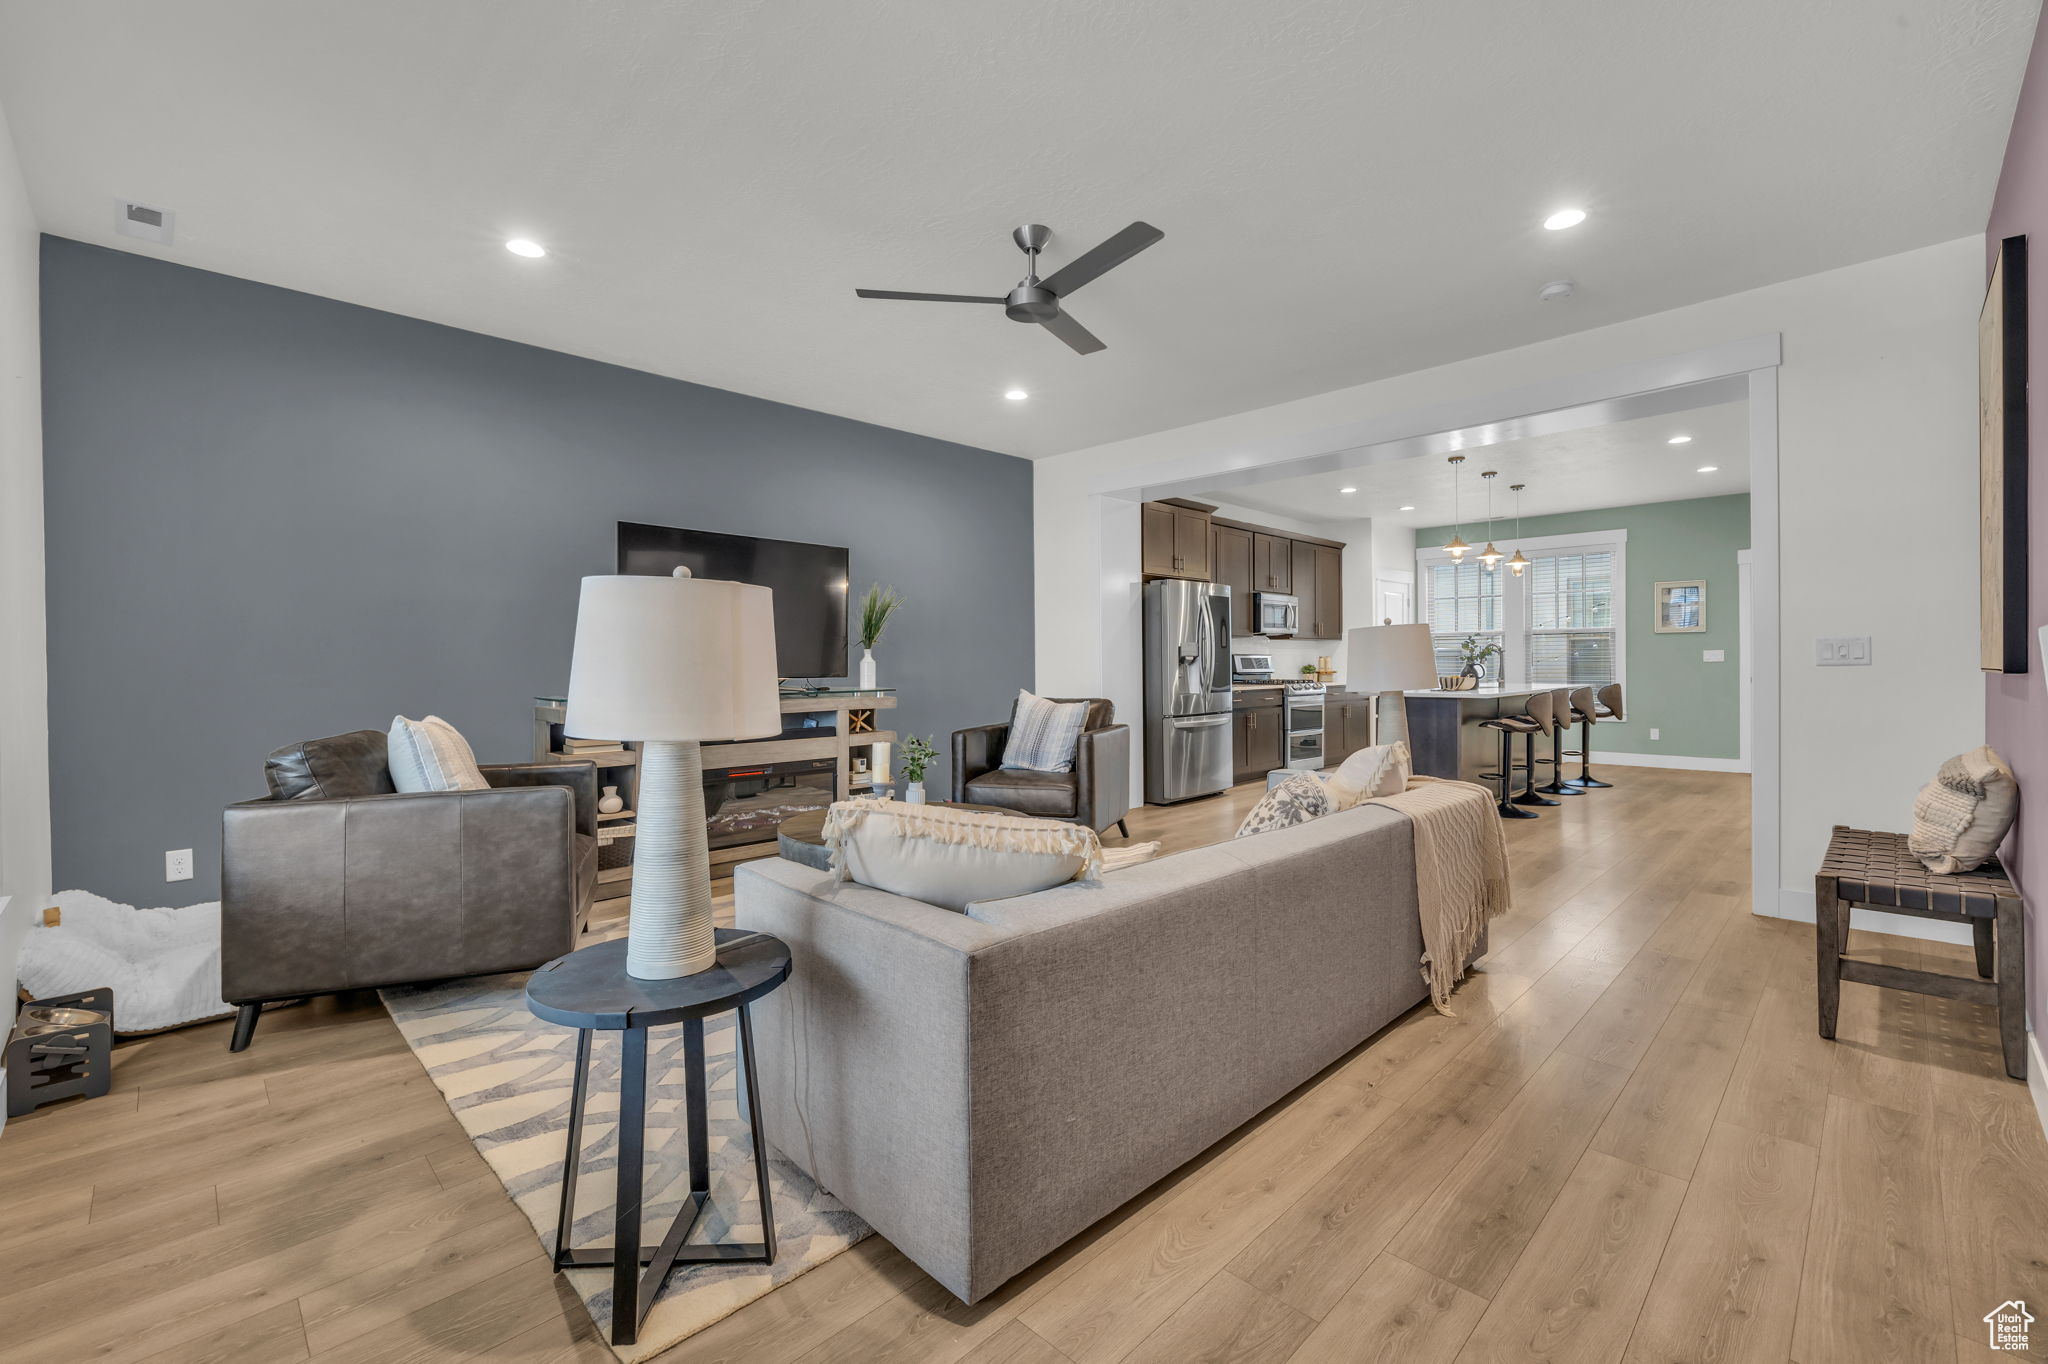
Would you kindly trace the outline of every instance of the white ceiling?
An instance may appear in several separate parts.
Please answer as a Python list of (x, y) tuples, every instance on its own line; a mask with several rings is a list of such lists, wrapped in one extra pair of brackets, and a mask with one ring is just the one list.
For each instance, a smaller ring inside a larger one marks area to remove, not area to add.
[[(0, 2), (0, 91), (46, 231), (937, 436), (1035, 457), (1205, 419), (1981, 231), (2038, 7), (2035, 0), (1585, 0), (1487, 5), (1345, 0), (1061, 0), (1013, 6), (926, 0), (595, 5), (546, 0)], [(1167, 239), (1074, 297), (1073, 311), (1110, 349), (1085, 358), (991, 308), (856, 300), (855, 286), (999, 294), (1021, 273), (1008, 229), (1027, 220), (1052, 225), (1051, 266), (1140, 217)], [(175, 210), (178, 240), (167, 250), (112, 234), (116, 195)], [(1543, 232), (1541, 217), (1574, 202), (1593, 216), (1570, 232)], [(1563, 274), (1582, 282), (1576, 299), (1539, 305), (1538, 286)], [(526, 262), (500, 248), (513, 235), (540, 239), (553, 254)]]
[[(1523, 482), (1522, 511), (1531, 516), (1746, 492), (1750, 487), (1746, 402), (1736, 401), (1676, 413), (1482, 444), (1475, 438), (1461, 467), (1461, 506), (1454, 507), (1451, 468), (1442, 454), (1362, 464), (1349, 469), (1231, 488), (1215, 497), (1248, 508), (1298, 518), (1371, 517), (1375, 523), (1414, 527), (1452, 524), (1456, 510), (1467, 528), (1483, 521), (1486, 503), (1482, 471), (1496, 470), (1494, 506), (1499, 525), (1514, 515), (1513, 483)], [(1670, 437), (1683, 434), (1694, 438), (1680, 447), (1668, 444)]]

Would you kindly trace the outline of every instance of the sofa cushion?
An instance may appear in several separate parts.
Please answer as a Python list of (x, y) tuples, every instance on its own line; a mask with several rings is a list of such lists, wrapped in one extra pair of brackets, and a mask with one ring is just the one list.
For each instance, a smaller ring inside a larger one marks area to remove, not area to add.
[(392, 793), (396, 790), (387, 760), (387, 736), (379, 731), (366, 729), (326, 738), (307, 740), (275, 750), (266, 759), (265, 776), (273, 800), (347, 799)]
[(393, 783), (401, 793), (486, 790), (489, 786), (480, 770), (470, 745), (450, 723), (433, 715), (416, 722), (401, 716), (394, 717), (388, 737), (389, 767)]
[(1239, 838), (1304, 823), (1333, 812), (1332, 798), (1323, 781), (1311, 772), (1300, 772), (1271, 788), (1249, 812), (1234, 835)]
[(1334, 810), (1347, 810), (1370, 798), (1398, 794), (1405, 791), (1411, 768), (1408, 746), (1404, 741), (1359, 749), (1346, 758), (1327, 778), (1326, 783)]
[(1100, 879), (1102, 850), (1095, 832), (1076, 825), (1029, 818), (875, 799), (836, 802), (828, 811), (823, 833), (836, 877), (962, 913), (970, 902), (1026, 894), (1079, 878)]
[(1932, 782), (1923, 787), (1914, 804), (1914, 821), (1907, 848), (1931, 871), (1943, 874), (1969, 872), (1991, 860), (2014, 821), (2019, 794), (2015, 776), (1993, 749), (1985, 745), (1944, 762)]
[(1001, 768), (971, 779), (962, 787), (966, 802), (996, 806), (1030, 815), (1071, 819), (1077, 812), (1077, 783), (1071, 772), (1053, 773), (1014, 768)]
[(1066, 773), (1072, 769), (1077, 744), (1087, 720), (1090, 703), (1083, 701), (1062, 702), (1020, 690), (1015, 700), (1001, 767), (1044, 773)]

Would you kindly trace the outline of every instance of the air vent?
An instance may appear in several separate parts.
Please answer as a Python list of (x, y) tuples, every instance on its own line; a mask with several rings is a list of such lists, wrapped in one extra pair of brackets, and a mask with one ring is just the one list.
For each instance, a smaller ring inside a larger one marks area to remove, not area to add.
[(170, 211), (119, 198), (117, 205), (117, 231), (125, 235), (160, 244), (170, 244), (172, 240), (175, 214)]

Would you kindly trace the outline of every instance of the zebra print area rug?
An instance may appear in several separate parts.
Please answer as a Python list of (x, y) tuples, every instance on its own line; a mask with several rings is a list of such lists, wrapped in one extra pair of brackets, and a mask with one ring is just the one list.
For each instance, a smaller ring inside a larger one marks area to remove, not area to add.
[[(575, 1032), (534, 1018), (524, 1004), (525, 973), (381, 991), (392, 1017), (465, 1129), (548, 1250), (553, 1250), (574, 1059)], [(869, 1227), (770, 1146), (778, 1246), (776, 1264), (677, 1267), (646, 1317), (637, 1345), (612, 1347), (628, 1363), (648, 1358), (841, 1253), (869, 1234)], [(737, 1091), (735, 1017), (731, 1013), (706, 1022), (712, 1198), (691, 1241), (759, 1240), (760, 1232), (749, 1132)], [(680, 1028), (661, 1028), (649, 1039), (645, 1245), (655, 1245), (682, 1203), (687, 1174)], [(577, 1247), (609, 1246), (612, 1240), (619, 1035), (600, 1032), (594, 1036), (573, 1241)], [(607, 1338), (611, 1317), (610, 1270), (564, 1271)]]

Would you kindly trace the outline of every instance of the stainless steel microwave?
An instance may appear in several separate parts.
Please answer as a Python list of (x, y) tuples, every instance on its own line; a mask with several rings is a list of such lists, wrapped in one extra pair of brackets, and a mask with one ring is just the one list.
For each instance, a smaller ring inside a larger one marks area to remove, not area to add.
[(1299, 633), (1299, 600), (1293, 595), (1257, 591), (1253, 596), (1252, 626), (1254, 634), (1270, 636), (1291, 636)]

